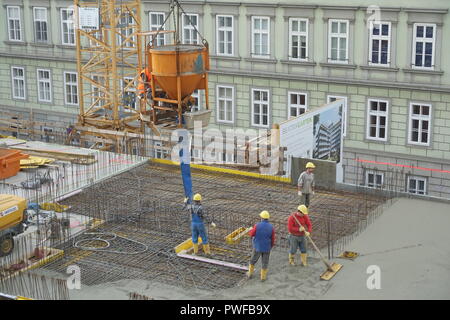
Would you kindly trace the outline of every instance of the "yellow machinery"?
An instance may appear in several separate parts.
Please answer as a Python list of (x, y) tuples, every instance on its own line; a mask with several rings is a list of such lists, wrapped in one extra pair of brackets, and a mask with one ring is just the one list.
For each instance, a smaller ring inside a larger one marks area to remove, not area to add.
[(27, 204), (26, 199), (17, 196), (2, 194), (0, 194), (0, 257), (8, 255), (14, 250), (14, 242), (13, 237), (25, 231), (26, 227), (25, 223), (26, 221), (26, 211)]

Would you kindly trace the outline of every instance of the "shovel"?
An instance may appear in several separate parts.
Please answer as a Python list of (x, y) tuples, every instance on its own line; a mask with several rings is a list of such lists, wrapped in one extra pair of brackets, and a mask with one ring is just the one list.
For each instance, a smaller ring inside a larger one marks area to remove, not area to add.
[[(329, 280), (344, 266), (342, 265), (334, 262), (330, 264), (325, 258), (320, 251), (313, 241), (310, 236), (305, 234), (305, 235), (309, 241), (310, 241), (314, 248), (318, 253), (324, 263), (327, 267), (327, 270), (319, 277), (323, 280)], [(302, 226), (294, 214), (293, 216), (294, 218), (299, 225)]]

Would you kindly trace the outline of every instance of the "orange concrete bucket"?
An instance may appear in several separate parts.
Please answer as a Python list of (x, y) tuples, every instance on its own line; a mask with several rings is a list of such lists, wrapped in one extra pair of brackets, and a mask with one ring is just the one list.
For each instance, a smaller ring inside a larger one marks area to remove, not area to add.
[[(207, 85), (205, 75), (209, 69), (209, 60), (208, 51), (206, 47), (199, 45), (194, 45), (182, 44), (180, 45), (171, 45), (161, 46), (150, 49), (149, 59), (149, 63), (152, 67), (151, 73), (160, 87), (165, 91), (170, 99), (176, 100), (178, 96), (177, 91), (180, 90), (182, 99), (191, 94), (197, 89), (205, 89)], [(179, 88), (177, 82), (177, 76), (181, 77), (180, 78)]]
[(28, 155), (24, 154), (17, 150), (4, 149), (0, 148), (0, 179), (5, 179), (16, 175), (20, 169), (20, 160), (25, 159), (29, 157)]

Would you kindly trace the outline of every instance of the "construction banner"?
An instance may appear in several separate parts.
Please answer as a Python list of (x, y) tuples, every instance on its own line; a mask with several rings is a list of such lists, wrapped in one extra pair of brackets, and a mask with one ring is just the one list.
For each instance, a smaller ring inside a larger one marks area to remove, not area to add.
[(291, 157), (304, 158), (326, 160), (335, 162), (337, 166), (337, 181), (341, 180), (342, 172), (341, 168), (342, 148), (342, 129), (342, 116), (345, 101), (341, 99), (325, 105), (319, 108), (290, 119), (280, 124), (280, 145), (287, 148), (285, 154), (289, 158), (285, 170), (288, 177), (290, 174), (290, 161)]

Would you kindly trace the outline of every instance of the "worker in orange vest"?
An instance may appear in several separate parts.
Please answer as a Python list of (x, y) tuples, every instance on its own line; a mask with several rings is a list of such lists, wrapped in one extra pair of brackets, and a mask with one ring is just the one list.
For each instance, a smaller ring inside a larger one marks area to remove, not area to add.
[(137, 95), (138, 99), (143, 99), (145, 96), (147, 91), (148, 92), (149, 92), (150, 86), (150, 78), (151, 76), (149, 71), (148, 68), (146, 68), (141, 71), (139, 81), (138, 79)]

